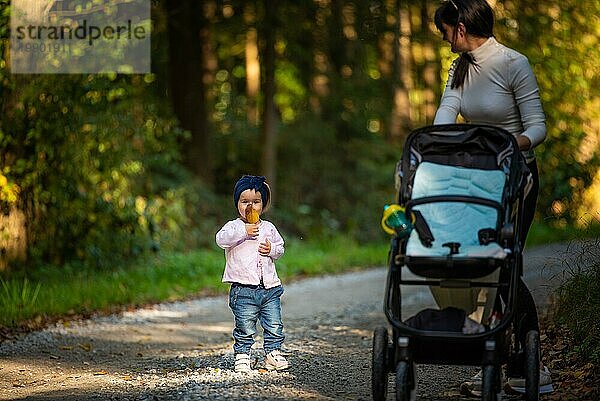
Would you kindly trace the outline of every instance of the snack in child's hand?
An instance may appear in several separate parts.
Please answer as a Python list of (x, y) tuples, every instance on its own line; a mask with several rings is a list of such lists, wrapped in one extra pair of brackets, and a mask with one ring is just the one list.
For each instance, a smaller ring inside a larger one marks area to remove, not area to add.
[(245, 211), (245, 217), (247, 222), (251, 224), (256, 224), (259, 220), (259, 214), (252, 207), (252, 205), (248, 205)]

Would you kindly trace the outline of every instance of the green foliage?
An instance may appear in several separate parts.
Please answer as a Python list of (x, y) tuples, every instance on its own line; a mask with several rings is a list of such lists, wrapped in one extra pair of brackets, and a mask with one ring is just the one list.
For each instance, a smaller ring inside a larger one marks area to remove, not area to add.
[(576, 351), (585, 359), (595, 364), (600, 363), (600, 264), (584, 269), (579, 259), (600, 260), (600, 239), (594, 239), (586, 242), (581, 255), (566, 263), (566, 271), (569, 275), (568, 279), (558, 290), (559, 301), (557, 305), (557, 317), (558, 321), (568, 327), (574, 336), (575, 343), (579, 344)]
[(4, 305), (0, 325), (16, 325), (21, 321), (39, 316), (51, 317), (74, 313), (86, 314), (96, 311), (111, 311), (121, 306), (136, 305), (153, 302), (179, 300), (202, 291), (224, 290), (219, 282), (223, 267), (223, 257), (221, 253), (214, 250), (186, 254), (166, 253), (159, 257), (147, 257), (139, 259), (137, 263), (124, 267), (120, 267), (109, 270), (90, 269), (80, 264), (66, 264), (59, 270), (54, 266), (40, 266), (28, 279), (36, 283), (39, 290), (35, 308), (24, 309), (18, 320), (9, 320), (3, 312), (15, 307), (11, 302)]
[(41, 283), (37, 283), (33, 288), (27, 278), (22, 280), (12, 279), (6, 281), (0, 277), (0, 309), (2, 312), (2, 321), (0, 324), (7, 324), (14, 325), (28, 317), (36, 313), (37, 309), (36, 301), (41, 287)]
[(587, 240), (590, 238), (600, 238), (600, 220), (597, 219), (580, 228), (578, 226), (570, 225), (563, 226), (557, 223), (555, 219), (550, 218), (540, 222), (536, 222), (532, 225), (528, 234), (526, 246), (528, 247), (559, 242), (564, 242), (576, 240)]
[(337, 235), (324, 240), (313, 240), (309, 241), (294, 239), (286, 242), (286, 254), (278, 262), (277, 267), (279, 275), (284, 281), (301, 277), (338, 273), (350, 270), (385, 266), (387, 259), (388, 243), (384, 241), (377, 243), (361, 244), (347, 236)]
[[(6, 214), (11, 203), (24, 212), (29, 266), (47, 262), (59, 265), (73, 260), (104, 268), (136, 257), (148, 250), (177, 245), (189, 224), (188, 201), (199, 189), (189, 185), (189, 175), (180, 165), (179, 144), (185, 136), (172, 116), (167, 103), (154, 94), (158, 86), (155, 75), (12, 75), (9, 70), (8, 37), (9, 8), (4, 2), (0, 9), (0, 185), (0, 207)], [(15, 235), (4, 231), (2, 235)]]
[(277, 222), (288, 231), (305, 238), (326, 237), (342, 233), (363, 242), (384, 239), (379, 225), (383, 204), (394, 201), (394, 184), (393, 175), (395, 163), (400, 151), (394, 147), (386, 146), (382, 139), (371, 134), (365, 138), (355, 138), (339, 142), (335, 128), (314, 119), (289, 126), (282, 133), (282, 145), (279, 170), (283, 178), (277, 198), (275, 212)]
[(541, 186), (538, 209), (542, 216), (551, 216), (563, 224), (578, 222), (583, 192), (589, 187), (600, 166), (600, 148), (593, 141), (599, 130), (597, 123), (600, 113), (598, 106), (600, 81), (600, 66), (597, 61), (600, 57), (600, 32), (597, 27), (600, 23), (600, 3), (596, 2), (574, 0), (562, 1), (553, 0), (541, 2), (522, 1), (518, 2), (503, 2), (498, 5), (498, 32), (507, 43), (528, 56), (536, 74), (547, 119), (548, 138), (537, 150), (538, 162), (541, 172)]
[(15, 77), (15, 88), (10, 95), (13, 102), (2, 118), (2, 129), (6, 133), (3, 172), (17, 182), (21, 190), (21, 207), (32, 217), (28, 233), (34, 245), (30, 250), (31, 261), (50, 261), (57, 264), (74, 259), (85, 260), (100, 266), (107, 266), (125, 257), (135, 256), (157, 244), (159, 231), (169, 232), (169, 224), (179, 224), (182, 217), (164, 212), (175, 209), (168, 203), (178, 179), (185, 174), (173, 167), (179, 159), (177, 141), (182, 134), (177, 128), (173, 119), (164, 117), (157, 102), (144, 98), (150, 77), (136, 76), (57, 76)]

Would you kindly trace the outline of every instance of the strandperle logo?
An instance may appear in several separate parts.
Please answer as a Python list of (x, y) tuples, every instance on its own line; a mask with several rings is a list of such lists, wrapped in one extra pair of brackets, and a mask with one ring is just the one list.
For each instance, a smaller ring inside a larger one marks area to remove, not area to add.
[(150, 73), (150, 39), (151, 29), (149, 0), (13, 0), (11, 7), (11, 41), (10, 64), (12, 73)]
[(144, 26), (132, 26), (132, 21), (128, 20), (126, 25), (120, 26), (109, 26), (101, 27), (90, 25), (88, 28), (87, 20), (83, 20), (83, 24), (74, 28), (65, 25), (61, 26), (37, 26), (33, 25), (16, 27), (16, 38), (21, 41), (25, 39), (36, 40), (41, 40), (45, 39), (52, 40), (72, 40), (74, 39), (87, 40), (89, 45), (93, 47), (94, 41), (101, 39), (112, 40), (120, 40), (123, 38), (130, 40), (134, 39), (141, 40), (146, 38), (146, 31)]

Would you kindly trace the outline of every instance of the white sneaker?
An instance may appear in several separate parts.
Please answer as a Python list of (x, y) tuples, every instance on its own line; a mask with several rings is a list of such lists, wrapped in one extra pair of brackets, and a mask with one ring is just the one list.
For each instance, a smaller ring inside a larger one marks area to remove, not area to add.
[[(554, 391), (552, 381), (551, 375), (547, 367), (543, 366), (539, 374), (539, 394), (545, 394)], [(525, 393), (525, 378), (509, 378), (506, 384), (506, 390), (508, 394), (508, 392), (521, 394)]]
[(276, 370), (278, 371), (286, 369), (289, 367), (289, 364), (285, 357), (281, 354), (280, 350), (274, 350), (266, 355), (265, 362), (265, 367), (269, 370)]
[(243, 373), (250, 372), (251, 370), (251, 360), (249, 354), (241, 353), (239, 353), (235, 355), (235, 363), (234, 368), (235, 372), (239, 373)]

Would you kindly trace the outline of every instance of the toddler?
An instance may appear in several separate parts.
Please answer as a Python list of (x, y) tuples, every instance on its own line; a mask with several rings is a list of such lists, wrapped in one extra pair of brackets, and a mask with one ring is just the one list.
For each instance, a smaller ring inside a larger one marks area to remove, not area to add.
[(264, 332), (265, 365), (268, 370), (284, 370), (290, 365), (280, 351), (284, 339), (280, 299), (284, 291), (275, 267), (275, 261), (284, 254), (284, 241), (275, 226), (270, 222), (260, 219), (261, 214), (269, 208), (271, 194), (269, 186), (265, 181), (265, 177), (259, 176), (243, 175), (234, 186), (234, 202), (239, 215), (237, 219), (227, 222), (216, 234), (216, 244), (225, 250), (226, 265), (222, 281), (231, 283), (229, 295), (229, 304), (235, 319), (235, 327), (233, 331), (235, 360), (235, 372), (251, 372), (250, 350), (254, 342), (257, 321), (259, 319)]

